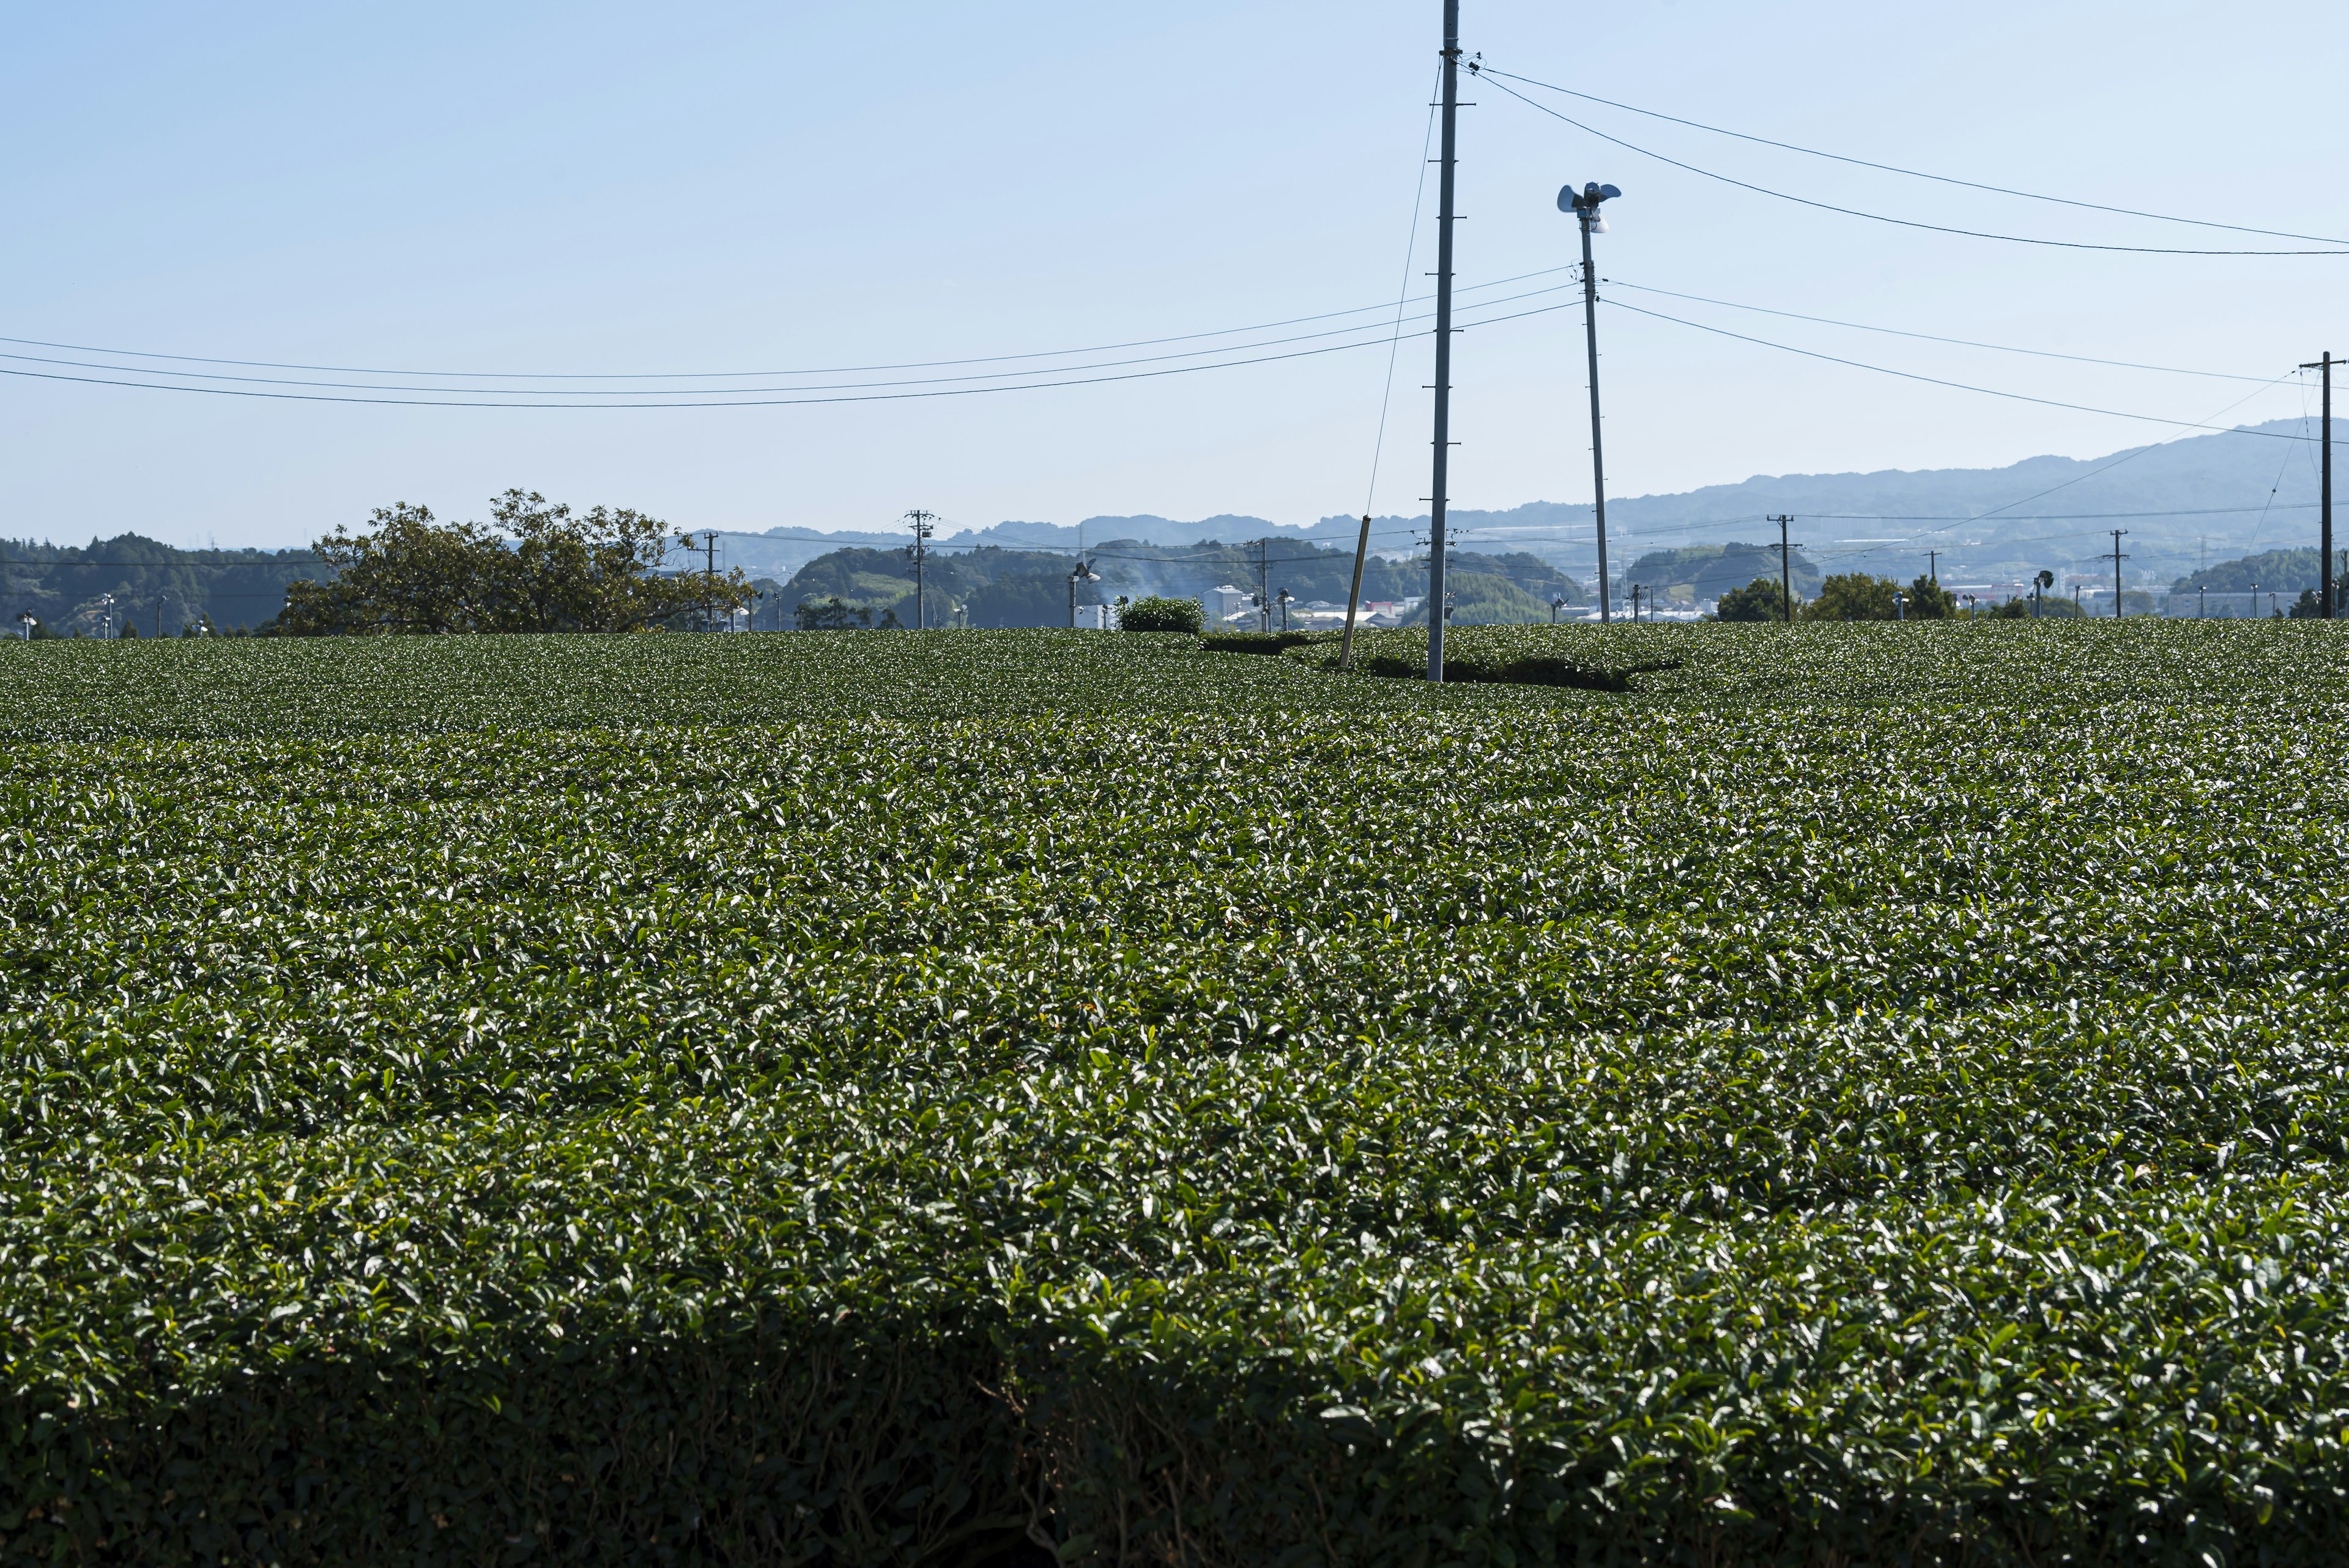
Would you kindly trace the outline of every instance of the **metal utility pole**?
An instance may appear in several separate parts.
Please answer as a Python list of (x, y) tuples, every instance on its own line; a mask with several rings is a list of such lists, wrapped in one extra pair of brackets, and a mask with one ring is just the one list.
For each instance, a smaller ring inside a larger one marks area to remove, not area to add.
[(906, 551), (916, 566), (916, 629), (926, 629), (925, 570), (927, 543), (938, 520), (936, 515), (920, 508), (906, 513), (902, 520), (907, 523), (914, 532), (915, 543)]
[(2321, 617), (2333, 619), (2334, 597), (2332, 515), (2332, 462), (2331, 368), (2336, 362), (2327, 349), (2318, 361), (2299, 368), (2321, 369), (2322, 375), (2322, 426), (2321, 510), (2322, 599)]
[(1350, 656), (1371, 522), (1371, 514), (1367, 513), (1362, 516), (1355, 557), (1339, 670), (1343, 672), (1350, 669)]
[(1444, 539), (1447, 504), (1451, 353), (1455, 191), (1457, 78), (1459, 60), (1459, 0), (1444, 0), (1439, 183), (1439, 231), (1435, 320), (1434, 392), (1429, 582), (1430, 618), (1428, 680), (1440, 683), (1444, 678)]
[(2116, 529), (2108, 531), (2114, 538), (2113, 556), (2116, 599), (2115, 618), (2122, 618), (2122, 595), (2121, 562), (2127, 557), (2123, 555), (2119, 547), (2120, 539), (2127, 534), (2127, 530)]
[(1602, 624), (1611, 618), (1604, 504), (1603, 455), (1595, 317), (1595, 273), (1591, 240), (1593, 234), (1607, 232), (1600, 212), (1601, 202), (1621, 194), (1614, 185), (1591, 182), (1578, 193), (1570, 185), (1560, 190), (1557, 206), (1577, 215), (1581, 244), (1594, 476), (1594, 504), (1599, 584), (1599, 608)]
[(1764, 520), (1778, 524), (1781, 529), (1782, 582), (1782, 615), (1787, 625), (1792, 623), (1793, 602), (1791, 593), (1791, 547), (1787, 535), (1791, 516), (1785, 514), (1772, 514)]

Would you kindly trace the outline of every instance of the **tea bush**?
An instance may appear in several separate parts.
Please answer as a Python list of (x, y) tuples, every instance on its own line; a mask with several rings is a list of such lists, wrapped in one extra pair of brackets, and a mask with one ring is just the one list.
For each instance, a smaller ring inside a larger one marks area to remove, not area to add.
[[(1460, 657), (1626, 670), (1626, 692), (1340, 676), (1327, 646), (1228, 659), (1181, 639), (1055, 633), (1, 646), (0, 981), (0, 1557), (8, 1561), (1004, 1563), (1040, 1540), (1063, 1562), (2333, 1563), (2349, 1520), (2349, 1009), (2343, 999), (2344, 643), (2311, 622), (1463, 628)], [(1412, 633), (1372, 633), (1371, 656), (1408, 658)]]

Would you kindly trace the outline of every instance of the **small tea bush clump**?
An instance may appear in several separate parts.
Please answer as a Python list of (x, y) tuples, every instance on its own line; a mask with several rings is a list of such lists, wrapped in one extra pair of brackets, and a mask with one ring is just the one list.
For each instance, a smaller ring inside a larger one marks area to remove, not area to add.
[[(1230, 659), (1186, 640), (1054, 633), (0, 644), (0, 1562), (966, 1563), (1049, 1551), (1063, 1563), (2331, 1563), (2349, 1525), (2349, 1023), (2340, 952), (2349, 814), (2341, 634), (2326, 623), (2042, 622), (1462, 629), (1460, 659), (1621, 672), (1624, 691), (1340, 675), (1330, 646)], [(1378, 632), (1357, 657), (1409, 659), (1413, 633)]]
[(1120, 611), (1119, 628), (1125, 631), (1199, 634), (1204, 621), (1203, 608), (1196, 599), (1146, 595), (1131, 601)]

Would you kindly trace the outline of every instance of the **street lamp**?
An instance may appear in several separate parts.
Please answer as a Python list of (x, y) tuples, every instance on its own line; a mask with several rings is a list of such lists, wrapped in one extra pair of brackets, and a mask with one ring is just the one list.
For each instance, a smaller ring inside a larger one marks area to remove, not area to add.
[(1285, 634), (1289, 628), (1289, 606), (1293, 598), (1291, 591), (1285, 587), (1278, 594), (1277, 600), (1281, 618), (1281, 629)]
[(103, 594), (98, 597), (101, 609), (101, 639), (111, 639), (111, 610), (116, 602), (115, 597), (110, 594)]
[(1071, 630), (1077, 628), (1077, 596), (1080, 583), (1097, 582), (1102, 580), (1081, 556), (1069, 575), (1069, 624)]
[(29, 640), (32, 627), (37, 618), (29, 610), (21, 610), (16, 618), (22, 628), (22, 636), (25, 640)]
[(1610, 619), (1607, 562), (1607, 539), (1604, 513), (1604, 485), (1595, 317), (1596, 295), (1591, 235), (1609, 232), (1601, 210), (1603, 202), (1622, 194), (1615, 185), (1590, 182), (1578, 192), (1570, 184), (1560, 189), (1557, 203), (1559, 210), (1577, 216), (1581, 242), (1594, 474), (1594, 502), (1599, 586), (1599, 613), (1602, 623)]
[(1905, 596), (1901, 589), (1896, 588), (1893, 594), (1896, 610), (1896, 621), (1905, 621)]
[(1554, 596), (1550, 601), (1551, 616), (1551, 625), (1556, 626), (1559, 612), (1567, 601), (1562, 594)]

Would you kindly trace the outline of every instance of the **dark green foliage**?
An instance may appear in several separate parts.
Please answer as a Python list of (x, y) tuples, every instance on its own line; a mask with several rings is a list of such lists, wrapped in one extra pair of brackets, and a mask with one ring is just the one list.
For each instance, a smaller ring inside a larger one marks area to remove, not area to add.
[[(1463, 628), (1459, 660), (1627, 670), (1628, 691), (1340, 678), (1327, 643), (1217, 659), (1180, 639), (1044, 634), (0, 644), (0, 1560), (28, 1563), (968, 1563), (1038, 1532), (1070, 1563), (2335, 1563), (2349, 1520), (2349, 1018), (2336, 919), (2348, 828), (2342, 634), (2322, 622)], [(1404, 658), (1424, 634), (1383, 631), (1357, 655)]]
[(1147, 596), (1132, 600), (1123, 607), (1119, 620), (1120, 630), (1138, 632), (1177, 632), (1196, 635), (1201, 632), (1205, 614), (1197, 599)]
[(316, 556), (335, 574), (326, 580), (291, 583), (278, 628), (290, 636), (636, 631), (689, 617), (698, 621), (748, 603), (749, 587), (740, 572), (665, 575), (666, 525), (634, 510), (596, 507), (575, 516), (568, 506), (514, 488), (492, 501), (492, 524), (440, 524), (428, 508), (403, 504), (375, 510), (369, 532), (354, 534), (343, 527), (315, 544)]
[[(987, 629), (1069, 628), (1071, 619), (1069, 568), (1063, 557), (1042, 570), (1008, 572), (971, 590), (966, 602), (970, 627)], [(1081, 584), (1078, 602), (1089, 606), (1100, 602), (1100, 584)]]
[(1904, 591), (1905, 603), (1901, 610), (1907, 620), (1949, 619), (1958, 614), (1958, 608), (1954, 597), (1930, 576), (1920, 573)]
[(835, 631), (872, 628), (873, 613), (869, 606), (849, 606), (836, 597), (821, 602), (804, 600), (796, 607), (796, 628), (802, 631)]
[(2312, 546), (2268, 551), (2219, 563), (2174, 580), (2173, 593), (2192, 593), (2199, 588), (2216, 593), (2244, 593), (2254, 589), (2291, 593), (2316, 586), (2320, 579), (2323, 566), (2317, 549)]
[(1833, 574), (1825, 578), (1816, 596), (1800, 607), (1798, 613), (1805, 621), (1845, 621), (1893, 620), (1897, 615), (1893, 596), (1899, 587), (1895, 581), (1864, 573)]
[(250, 625), (273, 618), (284, 605), (288, 583), (318, 575), (322, 565), (310, 551), (181, 550), (133, 533), (109, 540), (92, 539), (87, 546), (63, 546), (24, 540), (0, 541), (0, 558), (17, 608), (31, 608), (62, 636), (76, 624), (97, 625), (101, 594), (113, 594), (119, 613), (146, 621), (162, 607), (167, 627), (208, 616), (218, 625)]
[(1788, 619), (1785, 596), (1781, 579), (1772, 576), (1754, 578), (1742, 587), (1732, 589), (1719, 596), (1716, 618), (1725, 622), (1784, 622)]

